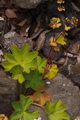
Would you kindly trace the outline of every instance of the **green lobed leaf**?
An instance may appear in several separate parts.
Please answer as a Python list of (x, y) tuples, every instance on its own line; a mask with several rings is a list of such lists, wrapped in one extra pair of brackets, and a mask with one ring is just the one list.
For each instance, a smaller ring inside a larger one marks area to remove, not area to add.
[(25, 80), (25, 79), (22, 73), (18, 73), (20, 74), (12, 74), (12, 78), (15, 80), (19, 80), (18, 81), (21, 85)]
[(45, 84), (44, 83), (42, 79), (42, 74), (40, 73), (36, 70), (35, 71), (31, 71), (30, 73), (26, 75), (26, 79), (29, 81), (26, 81), (25, 86), (27, 88), (31, 88), (35, 90), (36, 90), (38, 86)]
[(49, 114), (51, 114), (52, 113), (54, 109), (54, 105), (49, 101), (47, 102), (46, 103), (45, 109), (44, 107), (46, 113)]
[(12, 107), (13, 107), (15, 111), (20, 111), (22, 108), (22, 106), (20, 102), (18, 101), (12, 103)]
[(23, 45), (21, 49), (21, 58), (23, 62), (25, 59), (25, 58), (29, 52), (30, 48), (30, 47), (27, 43)]
[(14, 66), (11, 70), (12, 75), (13, 74), (17, 74), (22, 73), (23, 70), (22, 69), (20, 65), (16, 65), (18, 66)]
[(63, 119), (69, 120), (70, 118), (68, 114), (64, 112), (60, 112), (62, 113), (58, 113), (50, 114), (48, 120), (65, 120)]
[(46, 59), (42, 58), (39, 56), (37, 56), (36, 61), (37, 69), (38, 69), (40, 73), (44, 73), (44, 68), (46, 65), (46, 61), (47, 63)]
[(61, 100), (57, 100), (54, 105), (54, 110), (53, 112), (57, 111), (56, 112), (60, 111), (58, 112), (62, 111), (61, 112), (66, 110), (67, 109), (66, 105), (62, 104), (62, 101)]
[(13, 112), (10, 116), (10, 120), (16, 120), (20, 118), (22, 118), (22, 112), (20, 111), (17, 111)]
[(22, 75), (24, 74), (18, 74), (18, 78), (17, 79), (20, 84), (22, 84), (25, 80), (24, 76)]
[(37, 51), (35, 51), (27, 53), (27, 57), (26, 55), (25, 58), (23, 62), (24, 64), (27, 63), (31, 62), (33, 59), (37, 57), (38, 53)]
[(57, 40), (56, 42), (59, 44), (64, 45), (66, 44), (65, 39), (65, 37), (61, 35)]
[(21, 65), (23, 69), (23, 72), (29, 73), (31, 69), (32, 70), (36, 69), (36, 64), (34, 60), (29, 63), (26, 63)]
[(62, 104), (61, 100), (57, 100), (55, 104), (53, 104), (49, 101), (47, 102), (45, 108), (44, 108), (46, 113), (49, 115), (49, 119), (47, 120), (57, 120), (70, 119), (69, 115), (65, 112), (63, 112), (67, 109), (66, 105)]
[(9, 62), (5, 60), (5, 61), (2, 62), (2, 66), (4, 67), (6, 71), (10, 71), (15, 65), (16, 67), (16, 64), (12, 63)]
[(29, 106), (32, 104), (32, 100), (31, 97), (26, 98), (24, 95), (20, 95), (20, 101), (15, 102), (14, 101), (12, 105), (15, 111), (11, 114), (10, 119), (11, 120), (23, 119), (24, 120), (33, 120), (38, 117), (40, 116), (37, 111), (28, 111)]
[(12, 54), (8, 53), (7, 52), (4, 56), (4, 57), (7, 61), (11, 63), (15, 63), (16, 65), (17, 62)]
[(32, 103), (32, 101), (31, 97), (27, 97), (27, 99), (24, 95), (20, 95), (20, 102), (24, 111), (26, 111)]
[(23, 75), (24, 72), (29, 73), (31, 69), (32, 70), (33, 70), (37, 68), (36, 63), (34, 59), (37, 57), (38, 53), (37, 51), (29, 52), (30, 47), (28, 46), (30, 45), (27, 44), (23, 45), (23, 46), (20, 50), (17, 46), (13, 45), (11, 48), (12, 52), (12, 54), (8, 53), (4, 55), (6, 56), (4, 56), (6, 60), (3, 62), (2, 63), (3, 68), (4, 67), (6, 71), (11, 71), (13, 79), (16, 80), (18, 80), (19, 83), (23, 83), (25, 80), (24, 76)]
[(39, 117), (40, 116), (37, 111), (30, 111), (28, 112), (24, 112), (23, 115), (23, 119), (26, 120), (34, 120), (34, 119)]
[(21, 51), (17, 46), (13, 45), (11, 47), (12, 52), (14, 57), (18, 63), (21, 63)]

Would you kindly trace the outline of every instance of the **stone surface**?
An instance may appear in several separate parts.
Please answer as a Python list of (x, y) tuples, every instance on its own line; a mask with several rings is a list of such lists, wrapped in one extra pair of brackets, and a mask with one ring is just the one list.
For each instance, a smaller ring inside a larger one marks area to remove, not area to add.
[[(57, 99), (61, 99), (64, 104), (67, 105), (68, 108), (67, 113), (70, 115), (71, 119), (72, 120), (78, 116), (80, 115), (80, 91), (78, 87), (74, 86), (72, 82), (68, 79), (62, 75), (60, 74), (58, 74), (54, 79), (50, 80), (50, 85), (46, 85), (47, 91), (47, 92), (51, 94), (51, 102), (54, 104)], [(6, 74), (3, 69), (0, 69), (0, 114), (2, 113), (6, 114), (10, 112), (12, 107), (11, 106), (12, 101), (15, 101), (17, 96), (17, 85), (16, 81), (12, 80), (9, 75)], [(42, 118), (42, 120), (47, 120), (47, 116), (48, 117), (46, 113), (44, 112), (42, 108), (35, 106), (31, 106), (31, 110), (37, 109), (39, 112)]]
[(80, 91), (78, 87), (74, 86), (72, 82), (68, 79), (62, 75), (60, 74), (58, 74), (58, 76), (52, 80), (50, 80), (51, 84), (49, 85), (47, 85), (47, 89), (48, 87), (47, 92), (49, 92), (50, 93), (52, 97), (51, 98), (52, 103), (56, 102), (55, 101), (55, 100), (60, 99), (61, 99), (63, 103), (67, 105), (68, 109), (67, 111), (71, 118), (72, 119), (73, 119), (79, 115), (80, 115)]
[(80, 8), (80, 1), (78, 0), (72, 0), (75, 4), (76, 5)]
[(46, 0), (11, 0), (11, 2), (15, 4), (17, 6), (21, 8), (24, 8), (29, 9), (34, 8), (41, 3), (45, 1), (48, 1)]
[[(2, 46), (4, 47), (2, 48), (8, 51), (10, 51), (11, 46), (14, 45), (15, 45), (20, 48), (26, 43), (28, 43), (30, 46), (32, 50), (33, 46), (33, 43), (31, 39), (27, 39), (26, 37), (23, 37), (18, 34), (15, 32), (14, 31), (12, 35), (12, 32), (8, 32), (10, 33), (5, 34), (4, 38), (0, 40), (1, 47)], [(11, 34), (11, 35), (10, 36), (10, 34)]]
[[(51, 47), (50, 42), (50, 37), (54, 36), (54, 33), (52, 31), (46, 34), (46, 38), (44, 42), (44, 44), (42, 50), (44, 55), (48, 57), (48, 55), (50, 51)], [(60, 59), (63, 51), (62, 47), (59, 47), (62, 49), (60, 51), (56, 51), (56, 53), (53, 48), (51, 51), (50, 56), (51, 58), (56, 60)], [(59, 35), (59, 32), (56, 32), (55, 36)]]
[(16, 100), (17, 94), (17, 81), (12, 80), (10, 76), (5, 73), (3, 69), (0, 68), (0, 114), (7, 114), (11, 111), (12, 111), (11, 103)]
[[(51, 102), (54, 104), (57, 99), (61, 99), (64, 104), (67, 105), (68, 108), (66, 112), (70, 115), (71, 119), (72, 120), (76, 118), (78, 116), (80, 116), (80, 91), (78, 87), (74, 86), (72, 82), (68, 79), (62, 75), (60, 74), (58, 74), (57, 77), (53, 78), (55, 79), (50, 80), (51, 84), (50, 85), (46, 85), (47, 91), (47, 92), (51, 94)], [(47, 120), (47, 116), (48, 117), (46, 113), (41, 109), (43, 108), (31, 106), (31, 109), (34, 109), (32, 110), (36, 109), (38, 110), (42, 118), (42, 120)]]

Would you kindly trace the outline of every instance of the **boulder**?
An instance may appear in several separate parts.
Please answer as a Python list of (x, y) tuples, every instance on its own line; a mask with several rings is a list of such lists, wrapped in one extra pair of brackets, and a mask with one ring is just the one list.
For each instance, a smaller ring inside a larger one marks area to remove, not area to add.
[(7, 114), (12, 111), (12, 108), (11, 103), (16, 100), (17, 96), (17, 81), (12, 80), (10, 76), (5, 73), (4, 70), (0, 68), (0, 114)]
[(46, 1), (48, 0), (11, 0), (11, 2), (15, 4), (17, 6), (21, 8), (24, 8), (29, 9), (34, 8), (40, 4), (41, 3)]
[(53, 104), (57, 99), (61, 99), (64, 104), (67, 105), (68, 109), (67, 111), (71, 118), (72, 119), (73, 119), (78, 116), (80, 115), (80, 91), (78, 87), (73, 85), (73, 83), (68, 79), (61, 74), (58, 74), (57, 77), (53, 78), (55, 79), (50, 80), (51, 84), (49, 85), (47, 85), (47, 89), (48, 87), (47, 92), (49, 92), (51, 95), (51, 100)]
[[(59, 74), (53, 79), (52, 79), (49, 81), (50, 83), (51, 84), (47, 85), (46, 84), (47, 92), (51, 94), (51, 102), (54, 104), (56, 100), (60, 99), (61, 100), (63, 104), (65, 104), (68, 108), (66, 112), (70, 115), (71, 119), (72, 120), (73, 120), (78, 116), (80, 116), (80, 91), (78, 87), (73, 85), (73, 83), (68, 79), (61, 74)], [(47, 120), (48, 116), (43, 110), (42, 108), (34, 106), (31, 106), (31, 109), (34, 110), (34, 109), (38, 110), (42, 118), (42, 120)], [(47, 81), (48, 83), (48, 80)]]
[(0, 43), (1, 47), (2, 45), (5, 50), (10, 51), (11, 46), (14, 45), (15, 45), (19, 48), (20, 48), (26, 43), (28, 43), (30, 45), (31, 49), (33, 48), (33, 44), (34, 44), (32, 40), (28, 38), (22, 36), (13, 31), (11, 31), (5, 34), (3, 39), (1, 39)]
[[(46, 85), (47, 91), (47, 92), (51, 94), (51, 102), (54, 104), (56, 100), (61, 99), (61, 100), (68, 108), (66, 112), (70, 115), (71, 119), (72, 120), (76, 118), (76, 117), (80, 115), (80, 91), (78, 87), (73, 85), (73, 83), (68, 79), (61, 74), (58, 74), (55, 78), (50, 80), (50, 84)], [(11, 110), (12, 112), (12, 108), (11, 103), (17, 99), (17, 91), (18, 87), (17, 86), (17, 82), (11, 79), (11, 77), (5, 73), (3, 69), (0, 69), (0, 114), (8, 114)], [(30, 108), (32, 110), (36, 109), (37, 110), (38, 110), (42, 118), (42, 120), (47, 120), (48, 116), (47, 115), (43, 110), (42, 108), (35, 106), (32, 105)], [(46, 80), (46, 84), (47, 83), (48, 80)]]

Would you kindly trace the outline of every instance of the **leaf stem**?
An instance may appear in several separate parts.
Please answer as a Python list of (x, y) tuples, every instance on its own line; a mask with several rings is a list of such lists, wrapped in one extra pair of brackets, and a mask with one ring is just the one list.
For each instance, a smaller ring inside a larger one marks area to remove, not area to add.
[(38, 106), (42, 108), (45, 108), (41, 105), (36, 103), (31, 103), (34, 105)]
[[(53, 46), (51, 46), (49, 51), (47, 60), (46, 67), (47, 69), (47, 66), (50, 60), (50, 56), (53, 48)], [(46, 73), (46, 69), (44, 69), (44, 72), (42, 76), (42, 78), (43, 80)], [(55, 36), (55, 28), (54, 30), (54, 38)], [(52, 63), (52, 58), (50, 63), (51, 65)]]

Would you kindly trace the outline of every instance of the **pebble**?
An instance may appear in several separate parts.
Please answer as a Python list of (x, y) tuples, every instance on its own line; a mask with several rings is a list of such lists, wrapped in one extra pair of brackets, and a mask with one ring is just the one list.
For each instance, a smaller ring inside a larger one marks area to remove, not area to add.
[(43, 118), (39, 117), (38, 119), (33, 119), (36, 120), (41, 120)]
[(49, 81), (47, 81), (46, 84), (49, 85), (52, 83)]
[(9, 32), (4, 35), (4, 37), (5, 39), (10, 38), (14, 36), (16, 32), (15, 31), (11, 31)]
[(73, 120), (80, 120), (80, 116), (78, 116)]
[(3, 56), (3, 52), (4, 51), (0, 50), (0, 56)]

